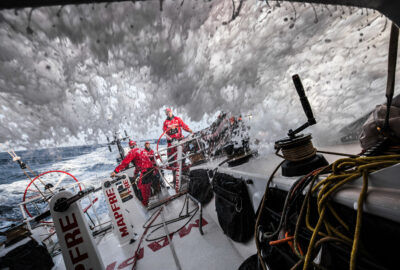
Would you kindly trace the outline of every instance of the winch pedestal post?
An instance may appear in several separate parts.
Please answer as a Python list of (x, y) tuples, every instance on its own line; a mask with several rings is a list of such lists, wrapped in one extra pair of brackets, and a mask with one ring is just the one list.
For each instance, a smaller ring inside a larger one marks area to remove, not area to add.
[[(110, 216), (113, 227), (113, 232), (117, 237), (121, 245), (129, 243), (134, 237), (133, 226), (129, 220), (127, 216), (126, 211), (121, 198), (120, 193), (116, 185), (119, 181), (117, 182), (112, 181), (109, 179), (104, 179), (102, 182), (102, 187), (105, 198), (109, 212), (109, 216)], [(129, 181), (129, 180), (126, 176), (126, 180)]]
[(183, 149), (182, 144), (179, 144), (177, 147), (177, 158), (178, 166), (176, 169), (176, 173), (175, 175), (176, 179), (175, 189), (177, 193), (181, 191), (181, 187), (182, 185), (181, 181), (182, 177), (182, 168), (183, 158), (182, 160)]
[(67, 209), (65, 209), (56, 211), (56, 205), (74, 196), (70, 191), (61, 191), (52, 197), (50, 204), (50, 211), (52, 216), (58, 239), (61, 249), (66, 269), (95, 269), (104, 270), (105, 268), (91, 234), (89, 231), (87, 222), (80, 207), (78, 202), (71, 203)]

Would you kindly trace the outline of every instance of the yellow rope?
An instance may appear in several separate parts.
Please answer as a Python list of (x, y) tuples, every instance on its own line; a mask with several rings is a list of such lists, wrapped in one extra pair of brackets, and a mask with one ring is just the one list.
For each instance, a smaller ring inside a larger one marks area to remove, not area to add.
[(303, 269), (307, 269), (309, 265), (311, 260), (311, 256), (313, 249), (314, 244), (316, 240), (318, 233), (317, 233), (322, 225), (325, 213), (325, 206), (321, 211), (319, 219), (316, 226), (311, 238), (310, 242), (308, 246), (307, 252), (305, 256), (305, 259)]
[(343, 221), (331, 205), (332, 204), (328, 203), (328, 207), (330, 211), (341, 225), (348, 231), (350, 230), (349, 226)]
[[(308, 192), (307, 193), (303, 202), (300, 210), (299, 217), (296, 222), (295, 232), (294, 235), (294, 249), (298, 257), (303, 261), (304, 259), (298, 248), (298, 236), (301, 223), (301, 220), (304, 213), (304, 211), (308, 211), (306, 215), (309, 215), (309, 205), (306, 203), (309, 203), (309, 199), (311, 195), (312, 188), (318, 176), (326, 172), (331, 169), (331, 165), (329, 165), (319, 170), (319, 172), (315, 174), (311, 181), (310, 187)], [(308, 216), (306, 216), (306, 222), (307, 226), (311, 227), (308, 221)], [(306, 204), (307, 206), (307, 210), (305, 210), (306, 208)], [(313, 227), (311, 230), (314, 231)]]
[[(299, 256), (300, 260), (304, 261), (303, 270), (308, 269), (312, 263), (313, 251), (315, 247), (318, 236), (323, 236), (330, 241), (336, 241), (346, 243), (352, 246), (350, 257), (350, 270), (355, 270), (357, 254), (359, 246), (363, 211), (363, 206), (367, 195), (368, 187), (368, 175), (372, 172), (400, 163), (400, 155), (390, 155), (386, 156), (349, 158), (339, 159), (331, 165), (332, 173), (326, 178), (314, 185), (316, 179), (313, 179), (309, 191), (305, 197), (296, 227), (294, 242), (296, 248), (297, 234), (301, 222), (299, 221), (303, 215), (304, 209), (306, 207), (306, 214), (305, 219), (306, 227), (313, 233), (309, 243), (306, 255), (303, 257)], [(350, 228), (339, 215), (335, 210), (330, 203), (331, 197), (341, 188), (346, 184), (359, 178), (362, 177), (363, 181), (362, 189), (358, 199), (357, 217), (355, 227), (354, 236), (348, 236), (338, 230), (327, 217), (327, 209), (331, 213), (333, 218), (349, 232)], [(314, 229), (309, 221), (310, 211), (311, 205), (310, 201), (311, 195), (317, 193), (317, 208), (319, 217)], [(325, 227), (325, 232), (320, 230)]]
[(356, 260), (358, 248), (359, 240), (361, 229), (362, 220), (363, 208), (363, 204), (365, 200), (367, 194), (368, 186), (368, 174), (367, 170), (363, 170), (363, 185), (361, 193), (358, 200), (357, 211), (357, 218), (355, 231), (353, 244), (351, 254), (350, 264), (350, 268), (351, 270), (355, 270), (356, 268)]

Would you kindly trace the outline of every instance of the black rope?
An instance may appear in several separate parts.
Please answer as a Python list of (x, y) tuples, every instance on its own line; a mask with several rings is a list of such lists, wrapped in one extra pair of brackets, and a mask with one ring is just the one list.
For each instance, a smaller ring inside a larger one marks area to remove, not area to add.
[[(164, 238), (168, 235), (163, 235), (163, 236), (151, 239), (149, 239), (149, 235), (150, 237), (153, 233), (161, 228), (163, 228), (163, 223), (149, 233), (145, 240), (151, 242), (159, 240)], [(169, 235), (172, 235), (178, 232), (188, 224), (193, 218), (196, 214), (199, 209), (199, 207), (196, 207), (194, 213), (190, 217), (186, 223), (178, 229), (170, 233)], [(174, 219), (174, 221), (171, 220), (166, 222), (167, 225), (182, 220), (187, 217), (186, 215), (186, 217), (176, 218), (177, 220)], [(190, 215), (193, 211), (193, 210), (190, 213)]]
[[(191, 221), (198, 211), (199, 210), (199, 206), (190, 211), (186, 215), (182, 215), (183, 210), (184, 212), (185, 206), (189, 207), (187, 203), (189, 199), (190, 198), (186, 197), (181, 210), (178, 217), (173, 219), (167, 220), (165, 223), (167, 225), (183, 220), (186, 218), (190, 217), (186, 223), (178, 229), (170, 233), (170, 235), (172, 235), (178, 232), (183, 228)], [(156, 213), (153, 213), (143, 226), (143, 228), (147, 229), (155, 227), (157, 227), (151, 231), (147, 236), (145, 240), (150, 242), (152, 241), (156, 241), (164, 238), (168, 235), (164, 235), (156, 238), (150, 239), (149, 238), (153, 233), (160, 229), (164, 226), (164, 222), (156, 224), (147, 225), (148, 221), (152, 219), (155, 214)]]
[[(291, 196), (294, 190), (298, 185), (300, 182), (305, 180), (309, 175), (305, 176), (307, 177), (303, 177), (295, 181), (288, 192), (285, 199), (284, 205), (282, 211), (281, 216), (278, 227), (274, 232), (270, 233), (265, 232), (263, 235), (263, 237), (267, 238), (271, 238), (279, 234), (284, 223), (285, 222), (286, 222), (289, 204), (289, 200), (290, 201), (292, 196)], [(270, 188), (269, 185), (266, 192), (268, 193)], [(260, 209), (261, 212), (264, 209)]]

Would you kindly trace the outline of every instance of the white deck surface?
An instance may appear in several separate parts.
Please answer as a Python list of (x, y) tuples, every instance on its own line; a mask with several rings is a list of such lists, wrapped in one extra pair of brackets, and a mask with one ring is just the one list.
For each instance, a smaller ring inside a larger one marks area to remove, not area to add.
[[(171, 237), (181, 269), (237, 269), (245, 259), (256, 253), (254, 238), (247, 243), (235, 243), (224, 234), (218, 223), (214, 199), (203, 208), (203, 226), (204, 236), (199, 233), (199, 211), (185, 227)], [(129, 218), (134, 225), (134, 230), (138, 239), (133, 243), (120, 246), (116, 237), (110, 232), (103, 236), (95, 237), (105, 266), (106, 270), (123, 269), (132, 269), (133, 257), (143, 231), (143, 224), (158, 208), (148, 211), (143, 208), (138, 200), (134, 198), (128, 202), (131, 213)], [(247, 185), (254, 207), (256, 211), (262, 198), (267, 180), (275, 167), (280, 163), (281, 159), (273, 154), (269, 156), (253, 158), (247, 163), (234, 167), (229, 167), (226, 163), (218, 168), (218, 172), (226, 173), (238, 178), (251, 179), (253, 183)], [(141, 245), (140, 258), (137, 262), (136, 269), (178, 269), (171, 250), (171, 244), (166, 237), (156, 241), (143, 241)], [(178, 217), (185, 199), (185, 195), (167, 204), (164, 211), (165, 219), (169, 220)], [(334, 151), (351, 154), (357, 154), (360, 150), (359, 145), (341, 145), (343, 146), (323, 147), (318, 150)], [(287, 190), (298, 177), (283, 177), (279, 169), (274, 180), (273, 185)], [(165, 235), (165, 231), (163, 227), (154, 232), (152, 227), (148, 230), (147, 237), (153, 239)], [(191, 169), (215, 169), (222, 160), (215, 161), (194, 167)], [(175, 231), (187, 222), (188, 218), (166, 226), (169, 232)], [(342, 157), (340, 156), (324, 154), (329, 163)], [(161, 215), (155, 220), (154, 224), (162, 224)], [(190, 201), (189, 211), (197, 206)], [(65, 269), (61, 262), (55, 269)], [(170, 188), (169, 193), (173, 193)]]
[[(237, 269), (246, 258), (242, 255), (249, 256), (255, 253), (255, 248), (252, 240), (247, 244), (234, 244), (229, 238), (225, 236), (216, 219), (216, 212), (214, 217), (210, 211), (214, 213), (215, 205), (213, 199), (203, 211), (203, 229), (204, 235), (201, 235), (199, 229), (199, 210), (189, 223), (183, 228), (172, 236), (171, 240), (176, 251), (177, 256), (182, 269)], [(133, 257), (139, 243), (139, 240), (144, 230), (141, 223), (135, 225), (134, 231), (138, 234), (138, 239), (132, 244), (119, 245), (117, 237), (109, 231), (105, 236), (97, 236), (95, 239), (104, 264), (107, 270), (122, 269), (132, 269)], [(174, 260), (171, 249), (171, 245), (165, 235), (164, 227), (162, 227), (151, 234), (153, 228), (149, 229), (146, 235), (152, 239), (159, 237), (164, 237), (160, 240), (154, 241), (149, 241), (143, 240), (141, 245), (140, 258), (137, 262), (136, 269), (178, 269)], [(185, 199), (185, 195), (167, 204), (163, 211), (165, 220), (172, 219), (178, 217)], [(178, 222), (166, 226), (170, 233), (182, 227), (188, 220), (188, 217)], [(56, 256), (55, 260), (56, 266), (52, 269), (65, 269), (61, 256)], [(138, 216), (140, 221), (143, 217), (143, 213), (137, 213), (142, 210), (137, 209), (133, 216)], [(162, 224), (161, 214), (152, 224)], [(190, 201), (189, 206), (189, 211), (193, 210), (197, 205)], [(157, 208), (146, 214), (149, 215), (160, 208)], [(243, 248), (242, 253), (237, 249)], [(138, 202), (135, 197), (132, 201)]]

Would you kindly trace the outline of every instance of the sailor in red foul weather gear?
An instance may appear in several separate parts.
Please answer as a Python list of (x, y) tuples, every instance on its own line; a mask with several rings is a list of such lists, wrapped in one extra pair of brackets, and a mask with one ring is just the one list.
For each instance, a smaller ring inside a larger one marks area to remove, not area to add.
[(138, 190), (135, 190), (135, 192), (139, 200), (141, 200), (143, 205), (147, 206), (149, 198), (151, 194), (151, 185), (153, 177), (152, 168), (153, 168), (153, 164), (149, 158), (146, 151), (143, 149), (137, 148), (133, 148), (117, 167), (116, 167), (114, 171), (111, 175), (111, 177), (115, 177), (116, 173), (118, 173), (128, 166), (130, 162), (133, 162), (135, 166), (135, 172), (137, 171), (139, 175), (139, 179), (137, 182), (137, 186)]
[(129, 144), (130, 149), (133, 149), (137, 147), (136, 142), (132, 140), (131, 141), (130, 139)]
[(181, 139), (183, 138), (182, 129), (188, 132), (193, 133), (191, 129), (184, 123), (182, 119), (176, 116), (174, 116), (171, 109), (167, 108), (165, 112), (166, 112), (167, 118), (164, 122), (163, 127), (163, 131), (169, 130), (166, 133), (169, 138), (167, 139), (169, 144), (172, 139)]
[(162, 186), (160, 173), (158, 169), (154, 167), (156, 167), (157, 166), (156, 159), (160, 159), (160, 156), (155, 154), (154, 152), (155, 151), (151, 149), (150, 144), (148, 141), (146, 141), (144, 150), (146, 151), (149, 157), (153, 164), (154, 169), (155, 168), (153, 172), (154, 176), (153, 182), (152, 185), (154, 191), (155, 189), (155, 192), (159, 192), (160, 190), (160, 183)]
[[(183, 138), (182, 129), (188, 132), (193, 133), (193, 131), (184, 123), (182, 119), (176, 116), (174, 116), (171, 109), (168, 108), (165, 110), (167, 118), (164, 122), (163, 127), (163, 131), (166, 132), (167, 137), (168, 147), (172, 146), (172, 141), (175, 140), (179, 140)], [(167, 153), (169, 162), (177, 159), (176, 154), (173, 158), (169, 158), (175, 154), (177, 150), (175, 146), (174, 148), (172, 148), (168, 149)], [(177, 167), (177, 163), (172, 163), (174, 164), (170, 164), (170, 167)], [(174, 184), (175, 186), (175, 171), (173, 171)]]
[[(137, 145), (135, 141), (131, 140), (129, 140), (129, 148), (132, 149), (137, 148)], [(133, 179), (137, 177), (138, 171), (136, 167), (135, 167), (134, 176), (131, 178)], [(133, 161), (131, 161), (133, 166), (135, 166), (135, 165)]]
[(154, 150), (151, 149), (150, 144), (147, 140), (145, 143), (145, 147), (144, 149), (147, 153), (154, 166), (156, 166), (157, 165), (155, 159), (159, 159), (161, 158), (157, 155), (155, 155)]

